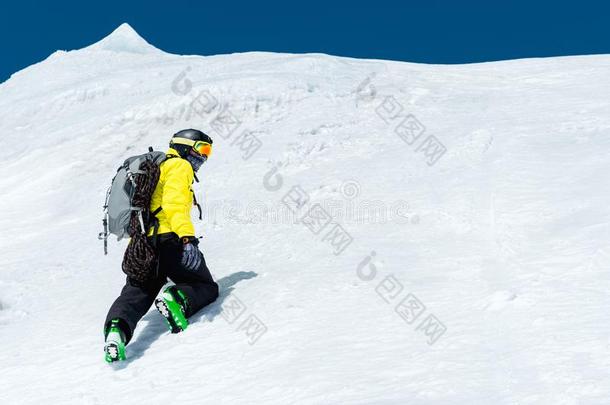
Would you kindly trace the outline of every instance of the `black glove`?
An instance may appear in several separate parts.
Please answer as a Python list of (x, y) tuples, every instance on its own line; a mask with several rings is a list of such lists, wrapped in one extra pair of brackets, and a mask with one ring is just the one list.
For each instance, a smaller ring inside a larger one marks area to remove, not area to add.
[(198, 248), (199, 240), (194, 237), (191, 236), (182, 238), (183, 246), (182, 258), (181, 262), (183, 267), (187, 270), (192, 271), (198, 271), (203, 261), (203, 255)]

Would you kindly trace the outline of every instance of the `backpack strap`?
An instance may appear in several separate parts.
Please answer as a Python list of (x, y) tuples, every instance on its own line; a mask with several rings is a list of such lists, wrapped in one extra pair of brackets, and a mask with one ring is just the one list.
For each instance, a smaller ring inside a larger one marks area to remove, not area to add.
[(152, 245), (155, 252), (156, 257), (155, 272), (155, 279), (157, 279), (159, 274), (159, 263), (160, 261), (158, 247), (158, 237), (159, 221), (156, 216), (162, 209), (161, 205), (151, 213), (151, 218), (154, 224), (152, 239)]
[(197, 201), (194, 191), (192, 191), (194, 204), (197, 208), (199, 213), (199, 220), (202, 220), (202, 209), (200, 205)]

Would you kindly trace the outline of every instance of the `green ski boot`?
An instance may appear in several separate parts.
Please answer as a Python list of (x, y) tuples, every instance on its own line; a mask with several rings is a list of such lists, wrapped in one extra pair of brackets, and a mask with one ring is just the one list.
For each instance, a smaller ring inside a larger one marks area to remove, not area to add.
[(183, 292), (174, 286), (170, 286), (165, 289), (160, 298), (155, 299), (155, 306), (164, 318), (165, 318), (171, 333), (178, 333), (185, 330), (188, 325), (186, 314), (188, 302)]
[(112, 363), (116, 361), (126, 360), (125, 347), (125, 338), (123, 333), (119, 326), (119, 319), (113, 319), (110, 323), (107, 333), (106, 338), (104, 349), (105, 355), (105, 362)]

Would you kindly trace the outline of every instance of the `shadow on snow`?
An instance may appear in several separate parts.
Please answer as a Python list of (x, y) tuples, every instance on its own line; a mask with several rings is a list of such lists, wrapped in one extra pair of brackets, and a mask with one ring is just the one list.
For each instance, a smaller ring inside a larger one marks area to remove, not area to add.
[[(124, 368), (133, 361), (141, 357), (152, 344), (156, 340), (165, 333), (169, 333), (164, 319), (155, 310), (148, 312), (143, 318), (147, 323), (135, 340), (128, 345), (128, 356), (127, 360), (114, 364), (115, 368), (120, 369)], [(212, 322), (222, 311), (224, 302), (234, 289), (234, 287), (239, 281), (246, 280), (256, 277), (258, 274), (251, 271), (240, 271), (217, 280), (219, 287), (219, 296), (216, 301), (207, 306), (189, 318), (189, 326), (202, 320)]]

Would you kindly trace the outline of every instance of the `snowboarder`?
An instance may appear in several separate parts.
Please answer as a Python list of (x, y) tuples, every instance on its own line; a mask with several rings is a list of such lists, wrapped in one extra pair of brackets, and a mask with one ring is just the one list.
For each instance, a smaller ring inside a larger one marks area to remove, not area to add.
[[(187, 319), (201, 309), (218, 298), (218, 286), (213, 279), (198, 244), (190, 214), (193, 203), (197, 205), (191, 186), (198, 170), (211, 154), (213, 140), (200, 130), (188, 129), (178, 132), (171, 138), (166, 160), (161, 163), (159, 180), (153, 192), (150, 207), (151, 212), (157, 212), (158, 226), (156, 245), (156, 252), (158, 259), (158, 272), (146, 282), (140, 282), (128, 276), (126, 283), (121, 292), (110, 308), (106, 318), (104, 330), (105, 338), (105, 360), (109, 362), (125, 359), (125, 347), (132, 337), (137, 323), (153, 304), (165, 319), (172, 334), (185, 330), (188, 324)], [(154, 299), (166, 282), (167, 277), (176, 284), (166, 288), (158, 299)], [(152, 228), (147, 237), (152, 238)]]

